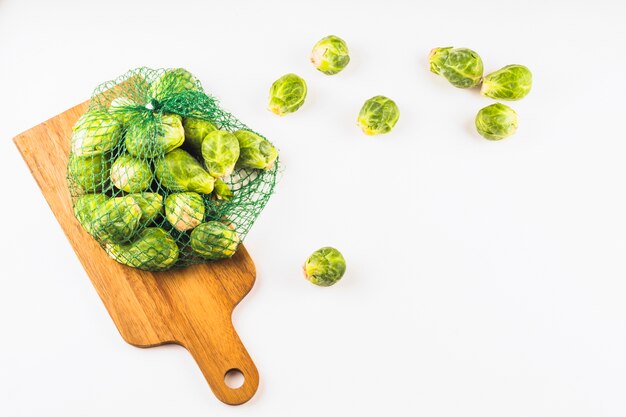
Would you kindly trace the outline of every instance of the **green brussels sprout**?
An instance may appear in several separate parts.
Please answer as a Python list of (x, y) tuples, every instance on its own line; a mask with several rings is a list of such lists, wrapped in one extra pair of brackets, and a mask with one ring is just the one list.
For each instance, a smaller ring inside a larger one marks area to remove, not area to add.
[(201, 196), (194, 192), (172, 193), (166, 198), (165, 207), (166, 218), (175, 229), (182, 232), (192, 229), (199, 225), (203, 221), (205, 212), (204, 202)]
[(179, 250), (177, 245), (173, 238), (163, 229), (156, 227), (149, 227), (141, 231), (135, 240), (126, 244), (106, 243), (105, 248), (106, 252), (111, 258), (122, 264), (144, 270), (152, 271), (165, 270), (175, 264), (179, 256)]
[(71, 151), (74, 156), (88, 156), (99, 155), (110, 150), (119, 143), (122, 137), (122, 124), (116, 117), (104, 111), (89, 111), (82, 115), (74, 126), (71, 138)]
[(181, 116), (174, 114), (156, 115), (157, 119), (155, 121), (149, 120), (143, 120), (142, 123), (134, 123), (130, 125), (126, 133), (125, 142), (128, 152), (133, 156), (140, 158), (153, 158), (167, 153), (179, 147), (183, 144), (185, 137)]
[(142, 215), (141, 213), (140, 225), (146, 226), (158, 216), (163, 211), (163, 197), (157, 193), (145, 192), (143, 193), (137, 193), (129, 194), (141, 208)]
[(290, 73), (281, 77), (273, 83), (270, 89), (270, 93), (269, 110), (280, 116), (294, 112), (302, 106), (305, 100), (307, 92), (307, 87), (306, 82), (302, 78), (295, 74)]
[(155, 171), (156, 177), (162, 186), (172, 191), (192, 191), (204, 194), (209, 194), (213, 191), (215, 179), (211, 176), (193, 156), (181, 149), (177, 149), (165, 155), (165, 157), (155, 161)]
[(512, 108), (500, 103), (495, 103), (480, 110), (476, 117), (475, 122), (478, 133), (488, 140), (500, 140), (514, 134), (518, 125), (518, 117), (516, 113)]
[(235, 196), (229, 186), (221, 179), (216, 179), (214, 186), (214, 190), (215, 196), (218, 200), (229, 201)]
[(99, 192), (109, 188), (109, 176), (111, 165), (109, 159), (104, 155), (98, 154), (98, 155), (79, 157), (72, 155), (69, 160), (68, 169), (69, 181), (74, 186), (79, 186), (85, 192)]
[(399, 109), (394, 101), (384, 96), (376, 96), (367, 100), (362, 107), (357, 118), (357, 124), (365, 134), (370, 135), (382, 134), (390, 132), (398, 121), (400, 113)]
[(192, 249), (202, 257), (212, 260), (216, 260), (230, 257), (235, 253), (240, 241), (235, 231), (217, 221), (209, 221), (198, 226), (191, 232), (190, 241)]
[(126, 97), (118, 97), (112, 100), (110, 104), (109, 110), (111, 114), (118, 118), (119, 121), (123, 124), (128, 124), (129, 121), (138, 104)]
[(89, 234), (94, 235), (94, 231), (92, 225), (95, 218), (94, 214), (96, 213), (97, 209), (105, 205), (109, 198), (109, 197), (103, 194), (86, 194), (77, 199), (74, 205), (74, 214), (78, 221)]
[(454, 86), (458, 88), (470, 88), (478, 85), (481, 81), (483, 73), (483, 63), (479, 55), (470, 49), (464, 48), (441, 47), (432, 49), (429, 57), (430, 71), (443, 76)]
[(270, 169), (273, 167), (274, 163), (278, 156), (276, 148), (267, 140), (255, 133), (245, 130), (240, 130), (233, 133), (238, 140), (240, 152), (239, 159), (237, 160), (236, 167), (241, 168)]
[(327, 75), (332, 75), (336, 74), (345, 68), (348, 64), (350, 60), (348, 48), (344, 40), (334, 35), (331, 35), (323, 38), (315, 44), (311, 54), (311, 61), (316, 69)]
[(239, 158), (240, 154), (239, 142), (236, 136), (229, 132), (221, 130), (217, 130), (207, 134), (202, 143), (202, 154), (207, 170), (213, 177), (218, 178), (230, 175), (233, 171), (236, 163)]
[(142, 214), (141, 208), (132, 196), (110, 198), (106, 203), (98, 208), (94, 214), (94, 219), (92, 226), (95, 236), (104, 241), (122, 242), (131, 240), (140, 225)]
[(481, 94), (494, 99), (509, 100), (513, 101), (518, 100), (524, 97), (530, 92), (532, 84), (532, 74), (528, 68), (521, 65), (514, 64), (506, 66), (499, 70), (491, 73), (485, 76), (481, 88)]
[(323, 247), (312, 254), (306, 261), (304, 265), (304, 269), (305, 277), (313, 284), (326, 287), (331, 286), (338, 282), (343, 276), (346, 270), (346, 263), (344, 257), (337, 249), (330, 247)]
[(200, 156), (202, 152), (202, 143), (206, 135), (211, 132), (217, 130), (217, 129), (212, 123), (205, 120), (194, 118), (183, 118), (183, 126), (185, 134), (185, 141), (183, 145), (188, 151), (195, 155)]
[(130, 155), (122, 155), (116, 159), (111, 168), (111, 182), (119, 189), (131, 193), (141, 192), (147, 190), (150, 186), (153, 180), (153, 174), (147, 161), (135, 158)]
[(150, 86), (149, 93), (151, 97), (158, 101), (162, 101), (167, 98), (186, 91), (199, 91), (200, 89), (199, 85), (195, 78), (191, 73), (184, 69), (180, 68), (176, 69), (168, 70)]

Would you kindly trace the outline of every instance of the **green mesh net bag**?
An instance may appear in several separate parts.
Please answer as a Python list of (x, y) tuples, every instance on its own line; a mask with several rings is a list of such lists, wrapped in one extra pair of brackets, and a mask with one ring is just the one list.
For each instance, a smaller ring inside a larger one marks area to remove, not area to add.
[(277, 150), (266, 138), (252, 131), (230, 114), (222, 110), (215, 99), (205, 94), (199, 81), (185, 69), (153, 70), (141, 67), (96, 88), (87, 111), (73, 127), (67, 177), (75, 215), (80, 223), (100, 244), (111, 258), (125, 265), (151, 271), (159, 271), (231, 257), (266, 204), (274, 188), (278, 166)]

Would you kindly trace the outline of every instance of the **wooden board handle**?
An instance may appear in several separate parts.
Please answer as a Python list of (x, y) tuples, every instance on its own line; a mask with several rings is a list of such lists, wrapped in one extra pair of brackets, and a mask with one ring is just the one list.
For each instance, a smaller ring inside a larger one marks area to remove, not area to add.
[[(188, 350), (194, 358), (214, 393), (222, 402), (232, 405), (238, 405), (246, 402), (252, 398), (257, 390), (259, 381), (259, 375), (256, 367), (236, 332), (229, 317), (227, 321), (213, 328), (210, 334), (203, 328), (198, 328), (192, 333), (187, 335), (182, 343)], [(230, 371), (240, 371), (245, 381), (239, 388), (230, 388), (225, 382), (226, 374)]]
[[(223, 402), (232, 405), (242, 404), (252, 398), (258, 388), (259, 376), (257, 369), (235, 330), (231, 318), (233, 309), (246, 292), (251, 288), (254, 281), (254, 268), (241, 260), (247, 255), (243, 252), (231, 258), (212, 265), (198, 265), (180, 270), (175, 273), (154, 273), (160, 290), (168, 295), (168, 301), (172, 315), (170, 319), (172, 333), (175, 341), (187, 348), (196, 361), (214, 394)], [(232, 369), (239, 370), (243, 375), (245, 380), (242, 386), (234, 389), (225, 384), (225, 374)], [(231, 297), (233, 281), (238, 283), (242, 288), (235, 301)], [(235, 276), (239, 276), (239, 280), (232, 281)]]

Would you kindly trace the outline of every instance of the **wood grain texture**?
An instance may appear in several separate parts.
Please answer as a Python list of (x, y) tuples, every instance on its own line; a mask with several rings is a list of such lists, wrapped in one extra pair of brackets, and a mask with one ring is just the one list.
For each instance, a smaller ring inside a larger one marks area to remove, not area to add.
[[(182, 345), (192, 354), (215, 395), (224, 403), (235, 405), (248, 401), (257, 391), (259, 376), (256, 368), (232, 325), (231, 316), (234, 308), (253, 286), (255, 279), (255, 266), (242, 244), (232, 259), (172, 271), (151, 273), (124, 266), (110, 259), (97, 243), (82, 227), (74, 217), (66, 178), (66, 167), (69, 153), (71, 128), (88, 106), (87, 101), (17, 136), (14, 140), (49, 204), (124, 340), (135, 346), (145, 348), (171, 343)], [(245, 376), (244, 384), (235, 390), (224, 383), (225, 373), (236, 368)]]

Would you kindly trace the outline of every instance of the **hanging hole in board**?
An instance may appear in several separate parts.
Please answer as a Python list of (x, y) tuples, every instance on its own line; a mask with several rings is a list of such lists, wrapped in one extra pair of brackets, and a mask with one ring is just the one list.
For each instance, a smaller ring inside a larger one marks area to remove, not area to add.
[(244, 384), (245, 380), (243, 373), (238, 369), (230, 369), (225, 373), (224, 377), (224, 381), (227, 386), (232, 389), (238, 389)]

